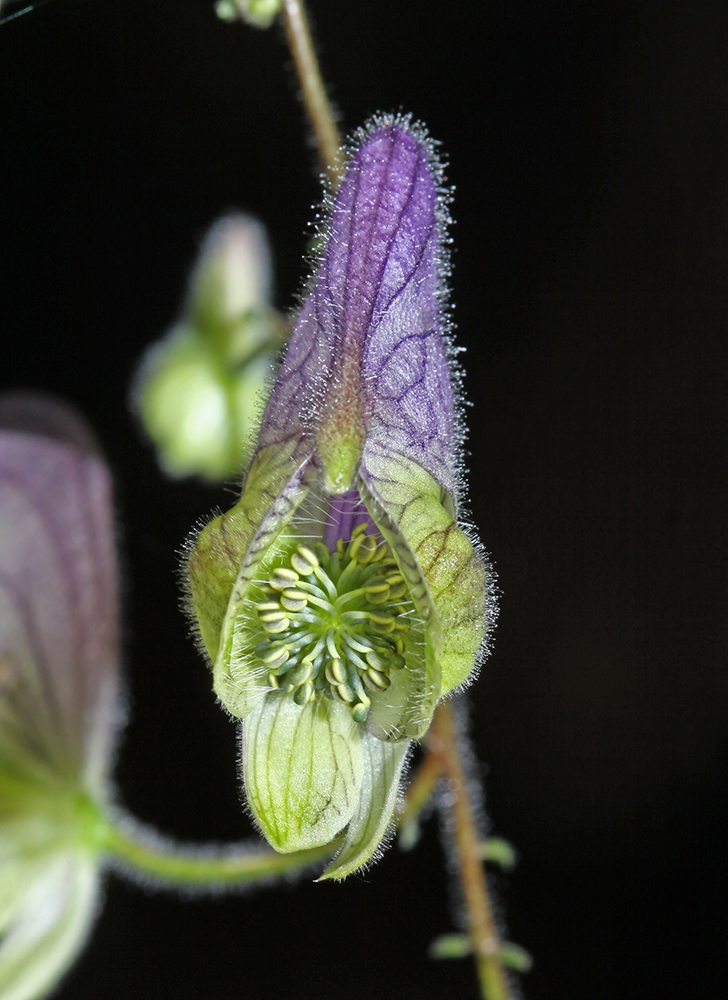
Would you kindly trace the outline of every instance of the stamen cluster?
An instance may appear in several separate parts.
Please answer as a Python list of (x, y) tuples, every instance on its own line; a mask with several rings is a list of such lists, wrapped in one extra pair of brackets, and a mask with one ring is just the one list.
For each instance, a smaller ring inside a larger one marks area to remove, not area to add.
[(318, 696), (348, 704), (355, 722), (365, 722), (372, 702), (367, 692), (385, 691), (391, 684), (390, 671), (404, 668), (404, 635), (409, 629), (407, 618), (413, 610), (405, 582), (386, 542), (368, 532), (364, 522), (355, 528), (349, 541), (339, 540), (333, 553), (320, 541), (314, 549), (300, 543), (286, 565), (276, 568), (263, 589), (266, 599), (255, 604), (257, 617), (270, 637), (256, 645), (255, 653), (266, 668), (269, 687), (292, 693), (295, 702), (301, 706)]

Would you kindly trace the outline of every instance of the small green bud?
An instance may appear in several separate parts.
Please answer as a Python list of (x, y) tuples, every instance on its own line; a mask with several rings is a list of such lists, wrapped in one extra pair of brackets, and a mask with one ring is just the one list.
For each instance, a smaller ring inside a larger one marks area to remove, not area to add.
[(255, 27), (264, 29), (270, 27), (281, 9), (281, 0), (219, 0), (215, 5), (215, 12), (220, 19), (229, 22), (241, 20)]
[(247, 216), (231, 216), (218, 221), (207, 236), (194, 271), (182, 319), (163, 340), (149, 349), (141, 364), (133, 392), (133, 405), (157, 449), (160, 463), (169, 476), (198, 475), (217, 482), (234, 474), (243, 462), (266, 388), (266, 380), (282, 330), (282, 322), (270, 308), (271, 257), (263, 227)]

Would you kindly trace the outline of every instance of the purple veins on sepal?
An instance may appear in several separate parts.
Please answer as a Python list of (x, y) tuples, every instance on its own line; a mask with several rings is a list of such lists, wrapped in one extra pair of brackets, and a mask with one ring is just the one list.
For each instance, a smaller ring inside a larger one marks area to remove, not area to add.
[(453, 399), (445, 299), (448, 264), (445, 232), (448, 196), (442, 185), (442, 170), (424, 130), (404, 118), (380, 118), (356, 134), (344, 182), (329, 207), (329, 219), (324, 229), (325, 243), (315, 277), (295, 325), (290, 344), (262, 420), (259, 448), (296, 437), (315, 451), (332, 479), (342, 476), (337, 492), (342, 492), (366, 445), (397, 451), (423, 467), (453, 497), (456, 491), (458, 425)]
[(495, 613), (492, 577), (479, 545), (456, 521), (461, 421), (452, 387), (459, 382), (448, 337), (446, 225), (448, 197), (432, 141), (406, 117), (377, 117), (354, 137), (347, 172), (322, 229), (323, 248), (262, 420), (257, 447), (236, 506), (207, 525), (189, 551), (190, 601), (212, 667), (214, 689), (229, 712), (243, 721), (243, 776), (252, 812), (269, 842), (283, 852), (323, 843), (346, 831), (340, 853), (324, 875), (340, 879), (375, 856), (390, 823), (408, 745), (427, 730), (438, 699), (471, 679)]

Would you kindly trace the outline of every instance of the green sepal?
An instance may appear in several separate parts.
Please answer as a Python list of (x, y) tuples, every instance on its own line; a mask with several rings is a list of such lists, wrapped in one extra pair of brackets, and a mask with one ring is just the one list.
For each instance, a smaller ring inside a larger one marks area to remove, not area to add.
[(352, 720), (349, 708), (342, 703), (315, 699), (300, 708), (289, 696), (270, 690), (255, 706), (244, 722), (242, 741), (243, 769), (247, 798), (254, 816), (268, 842), (278, 851), (286, 853), (324, 845), (333, 841), (355, 814), (360, 802), (364, 764), (360, 727)]
[(361, 740), (364, 763), (360, 802), (350, 821), (344, 842), (340, 851), (324, 872), (320, 880), (344, 878), (376, 858), (391, 822), (397, 800), (401, 774), (410, 742), (388, 743), (380, 740), (365, 732)]
[[(406, 549), (400, 544), (392, 546), (399, 563), (404, 560), (406, 551), (413, 557), (426, 584), (426, 595), (412, 596), (421, 614), (428, 602), (436, 609), (440, 632), (438, 636), (433, 635), (433, 624), (427, 622), (428, 646), (432, 643), (441, 671), (441, 689), (437, 696), (443, 696), (467, 681), (474, 668), (489, 623), (494, 615), (484, 563), (467, 535), (454, 519), (452, 499), (421, 466), (400, 454), (366, 448), (361, 468), (362, 494), (384, 510), (406, 544)], [(384, 534), (384, 525), (377, 523)]]
[(408, 587), (408, 595), (414, 605), (417, 614), (412, 619), (410, 631), (405, 637), (408, 647), (407, 668), (393, 675), (391, 687), (380, 696), (372, 697), (373, 709), (369, 723), (370, 731), (381, 740), (418, 739), (427, 731), (441, 691), (441, 674), (440, 661), (442, 646), (439, 616), (432, 600), (426, 580), (407, 540), (377, 494), (372, 491), (362, 477), (356, 482), (359, 493), (377, 527), (388, 544)]
[(198, 624), (201, 639), (213, 665), (213, 680), (215, 692), (232, 715), (242, 718), (251, 709), (250, 692), (237, 674), (244, 665), (233, 662), (232, 653), (236, 615), (263, 558), (275, 554), (274, 543), (309, 490), (307, 479), (308, 459), (296, 438), (282, 444), (270, 445), (257, 453), (248, 471), (240, 500), (232, 509), (211, 521), (198, 536), (190, 553), (188, 566), (192, 607)]

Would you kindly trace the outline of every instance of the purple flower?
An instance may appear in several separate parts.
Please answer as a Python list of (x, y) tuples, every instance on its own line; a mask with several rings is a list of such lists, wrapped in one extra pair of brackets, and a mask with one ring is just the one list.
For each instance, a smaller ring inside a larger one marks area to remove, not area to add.
[(203, 643), (212, 661), (215, 691), (231, 714), (243, 720), (243, 772), (249, 804), (266, 838), (279, 850), (290, 851), (345, 838), (326, 877), (343, 877), (373, 857), (390, 823), (407, 747), (427, 730), (438, 699), (469, 680), (496, 610), (482, 552), (457, 522), (460, 424), (453, 396), (454, 371), (445, 306), (447, 196), (433, 144), (408, 118), (378, 117), (356, 135), (344, 181), (329, 209), (322, 233), (324, 248), (263, 416), (257, 447), (237, 506), (205, 527), (190, 554), (191, 596)]
[(98, 803), (105, 801), (117, 719), (118, 623), (117, 574), (113, 535), (109, 476), (83, 423), (65, 407), (42, 397), (16, 395), (0, 399), (0, 936), (0, 995), (15, 1000), (31, 1000), (48, 992), (82, 947), (96, 911), (99, 876), (98, 846), (93, 843)]

